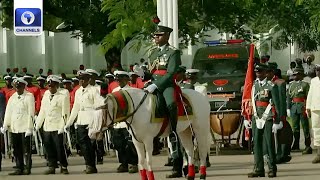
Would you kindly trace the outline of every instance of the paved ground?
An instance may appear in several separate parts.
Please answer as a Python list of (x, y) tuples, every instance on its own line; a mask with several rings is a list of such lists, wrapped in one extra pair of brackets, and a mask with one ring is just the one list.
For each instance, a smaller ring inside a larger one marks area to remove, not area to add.
[[(114, 170), (118, 167), (117, 159), (109, 157), (105, 158), (104, 164), (98, 166), (99, 174), (89, 175), (82, 174), (82, 170), (84, 169), (83, 161), (82, 157), (73, 157), (69, 158), (70, 164), (69, 170), (71, 175), (41, 175), (46, 169), (44, 160), (38, 157), (33, 157), (34, 167), (32, 170), (32, 175), (16, 177), (8, 177), (7, 175), (12, 169), (13, 164), (7, 159), (3, 161), (3, 170), (0, 174), (0, 180), (54, 180), (68, 180), (75, 179), (82, 180), (86, 179), (95, 180), (104, 180), (108, 179), (115, 180), (139, 180), (139, 174), (131, 174), (125, 173), (119, 174)], [(253, 155), (221, 155), (219, 156), (211, 156), (210, 159), (212, 166), (207, 170), (208, 177), (207, 179), (239, 180), (247, 178), (246, 174), (252, 170)], [(278, 166), (278, 179), (287, 179), (289, 180), (302, 179), (306, 180), (320, 178), (320, 164), (313, 165), (311, 162), (315, 155), (307, 155), (303, 156), (299, 153), (293, 153), (293, 159), (290, 163), (281, 165)], [(166, 160), (166, 155), (154, 156), (154, 166), (155, 176), (157, 180), (165, 180), (165, 174), (170, 173), (170, 167), (164, 167), (163, 165)]]

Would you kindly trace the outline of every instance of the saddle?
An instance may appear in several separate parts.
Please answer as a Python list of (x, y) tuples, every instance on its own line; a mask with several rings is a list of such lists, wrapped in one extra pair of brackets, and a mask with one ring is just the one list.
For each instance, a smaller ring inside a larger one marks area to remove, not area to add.
[[(153, 113), (152, 114), (151, 123), (161, 123), (165, 121), (169, 120), (168, 117), (169, 112), (167, 108), (165, 100), (163, 94), (157, 90), (153, 93), (152, 100), (152, 109)], [(192, 106), (189, 100), (185, 95), (181, 94), (181, 90), (180, 92), (176, 92), (176, 100), (178, 111), (178, 121), (184, 121), (189, 119), (187, 118), (193, 115), (192, 109)]]
[[(115, 120), (116, 122), (121, 121), (121, 119), (129, 114), (134, 110), (133, 108), (133, 104), (130, 96), (127, 91), (123, 91), (121, 90), (111, 94), (111, 99), (116, 106), (114, 108), (112, 113), (115, 114)], [(152, 101), (152, 117), (150, 121), (152, 123), (161, 123), (165, 121), (163, 120), (168, 120), (168, 116), (169, 112), (166, 106), (165, 100), (162, 93), (158, 91), (156, 91), (151, 95)], [(188, 120), (187, 116), (188, 115), (189, 119), (193, 114), (192, 110), (192, 106), (190, 102), (188, 97), (184, 95), (180, 95), (180, 93), (177, 99), (178, 113), (179, 121), (181, 121)], [(182, 96), (182, 101), (181, 99)], [(187, 111), (187, 115), (186, 114)]]

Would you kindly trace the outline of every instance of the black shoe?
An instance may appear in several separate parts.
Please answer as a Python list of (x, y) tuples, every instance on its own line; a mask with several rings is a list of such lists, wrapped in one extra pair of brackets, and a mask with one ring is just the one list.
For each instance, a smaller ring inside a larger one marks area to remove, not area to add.
[(129, 165), (121, 164), (120, 165), (117, 169), (118, 174), (119, 173), (128, 172), (129, 171), (128, 166)]
[(188, 175), (188, 166), (184, 166), (182, 170), (185, 177)]
[(306, 147), (302, 152), (303, 155), (308, 154), (312, 154), (312, 149), (309, 145), (309, 147)]
[(61, 175), (62, 174), (66, 174), (64, 175), (69, 174), (69, 172), (67, 168), (68, 167), (61, 167), (60, 170)]
[(290, 156), (286, 156), (283, 158), (283, 162), (286, 163), (291, 161), (292, 157)]
[(31, 174), (31, 170), (29, 169), (25, 169), (23, 172), (24, 175), (30, 175)]
[(13, 172), (8, 174), (10, 176), (23, 175), (24, 174), (22, 170), (18, 169)]
[(168, 162), (163, 166), (173, 166), (173, 159), (172, 158), (168, 158)]
[(85, 173), (88, 174), (93, 174), (97, 173), (97, 171), (96, 167), (86, 166), (86, 168)]
[(252, 172), (248, 174), (248, 178), (252, 178), (261, 177), (265, 177), (265, 173), (263, 172), (259, 172), (253, 171), (255, 172)]
[(53, 167), (49, 167), (50, 168), (43, 173), (46, 174), (44, 175), (55, 174), (55, 168)]
[(173, 170), (172, 174), (166, 175), (166, 178), (178, 178), (182, 177), (182, 172), (174, 171)]
[(154, 149), (152, 153), (153, 156), (158, 155), (160, 154), (160, 150), (158, 149)]
[(271, 178), (276, 177), (277, 176), (275, 171), (269, 171), (268, 173), (268, 177)]
[(103, 164), (103, 160), (99, 161), (97, 161), (98, 166), (99, 165)]

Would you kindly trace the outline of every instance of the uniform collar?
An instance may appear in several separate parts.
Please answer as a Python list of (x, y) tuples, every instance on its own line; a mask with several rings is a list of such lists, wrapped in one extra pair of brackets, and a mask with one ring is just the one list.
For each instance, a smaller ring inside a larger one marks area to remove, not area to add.
[(161, 46), (159, 46), (159, 48), (162, 52), (164, 50), (167, 45), (166, 43), (165, 45)]
[(258, 78), (256, 81), (261, 85), (265, 85), (267, 82), (267, 78), (263, 79), (261, 82)]

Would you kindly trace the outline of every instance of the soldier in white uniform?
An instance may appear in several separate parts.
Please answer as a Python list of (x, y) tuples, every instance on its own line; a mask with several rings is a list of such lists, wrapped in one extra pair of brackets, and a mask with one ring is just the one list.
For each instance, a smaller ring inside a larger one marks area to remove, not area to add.
[(320, 64), (317, 64), (315, 70), (316, 68), (316, 77), (314, 77), (311, 81), (310, 87), (306, 102), (306, 112), (309, 118), (311, 118), (311, 121), (313, 133), (314, 146), (317, 150), (317, 154), (315, 158), (312, 162), (313, 163), (320, 163), (320, 95), (319, 91), (320, 83)]
[[(127, 126), (125, 122), (121, 122), (114, 125), (114, 129), (112, 135), (112, 141), (114, 145), (114, 148), (117, 149), (119, 162), (121, 163), (117, 170), (117, 172), (125, 172), (134, 173), (138, 172), (138, 166), (137, 168), (138, 158), (137, 153), (133, 144), (131, 140), (132, 137), (130, 135), (127, 129)], [(112, 92), (121, 91), (119, 90), (124, 89), (133, 88), (128, 85), (130, 78), (128, 73), (124, 71), (115, 71), (114, 74), (116, 78), (116, 79), (119, 83), (119, 86), (115, 88)]]
[[(16, 163), (17, 169), (13, 172), (8, 175), (29, 175), (31, 172), (32, 163), (31, 156), (31, 143), (33, 128), (33, 121), (35, 110), (35, 100), (33, 95), (25, 90), (25, 87), (28, 83), (22, 78), (17, 78), (13, 81), (16, 91), (10, 98), (7, 105), (3, 126), (0, 131), (4, 134), (8, 129), (12, 134), (12, 141), (14, 152), (13, 152), (16, 159)], [(25, 169), (24, 158), (26, 161), (26, 167)]]
[[(97, 164), (103, 164), (103, 157), (105, 153), (104, 148), (103, 138), (103, 134), (101, 133), (100, 133), (97, 138), (96, 140), (92, 140), (93, 148), (94, 148), (96, 152), (96, 156)], [(89, 84), (97, 89), (100, 94), (101, 86), (95, 82), (100, 75), (100, 73), (93, 69), (86, 69), (85, 71), (91, 74)]]
[(64, 144), (64, 130), (65, 122), (69, 116), (70, 112), (70, 101), (68, 97), (64, 94), (58, 91), (59, 85), (61, 82), (57, 77), (53, 76), (49, 76), (47, 79), (48, 85), (48, 89), (45, 93), (41, 102), (42, 106), (41, 107), (40, 112), (36, 120), (36, 124), (35, 126), (37, 132), (43, 125), (44, 135), (44, 143), (47, 153), (48, 159), (49, 165), (48, 163), (49, 169), (44, 174), (55, 174), (55, 168), (57, 165), (57, 161), (59, 161), (61, 166), (60, 171), (63, 174), (69, 174), (67, 167), (68, 165), (66, 152)]
[(90, 73), (83, 71), (79, 71), (78, 74), (80, 81), (81, 87), (76, 91), (75, 95), (75, 99), (74, 103), (69, 120), (68, 120), (64, 129), (67, 133), (69, 128), (73, 124), (77, 116), (78, 116), (76, 123), (76, 129), (78, 143), (85, 160), (86, 168), (85, 173), (90, 174), (97, 173), (95, 158), (95, 152), (91, 143), (91, 140), (88, 135), (88, 126), (93, 120), (93, 114), (96, 108), (101, 106), (104, 104), (99, 104), (102, 102), (100, 94), (98, 90), (94, 87), (89, 84), (90, 77)]

